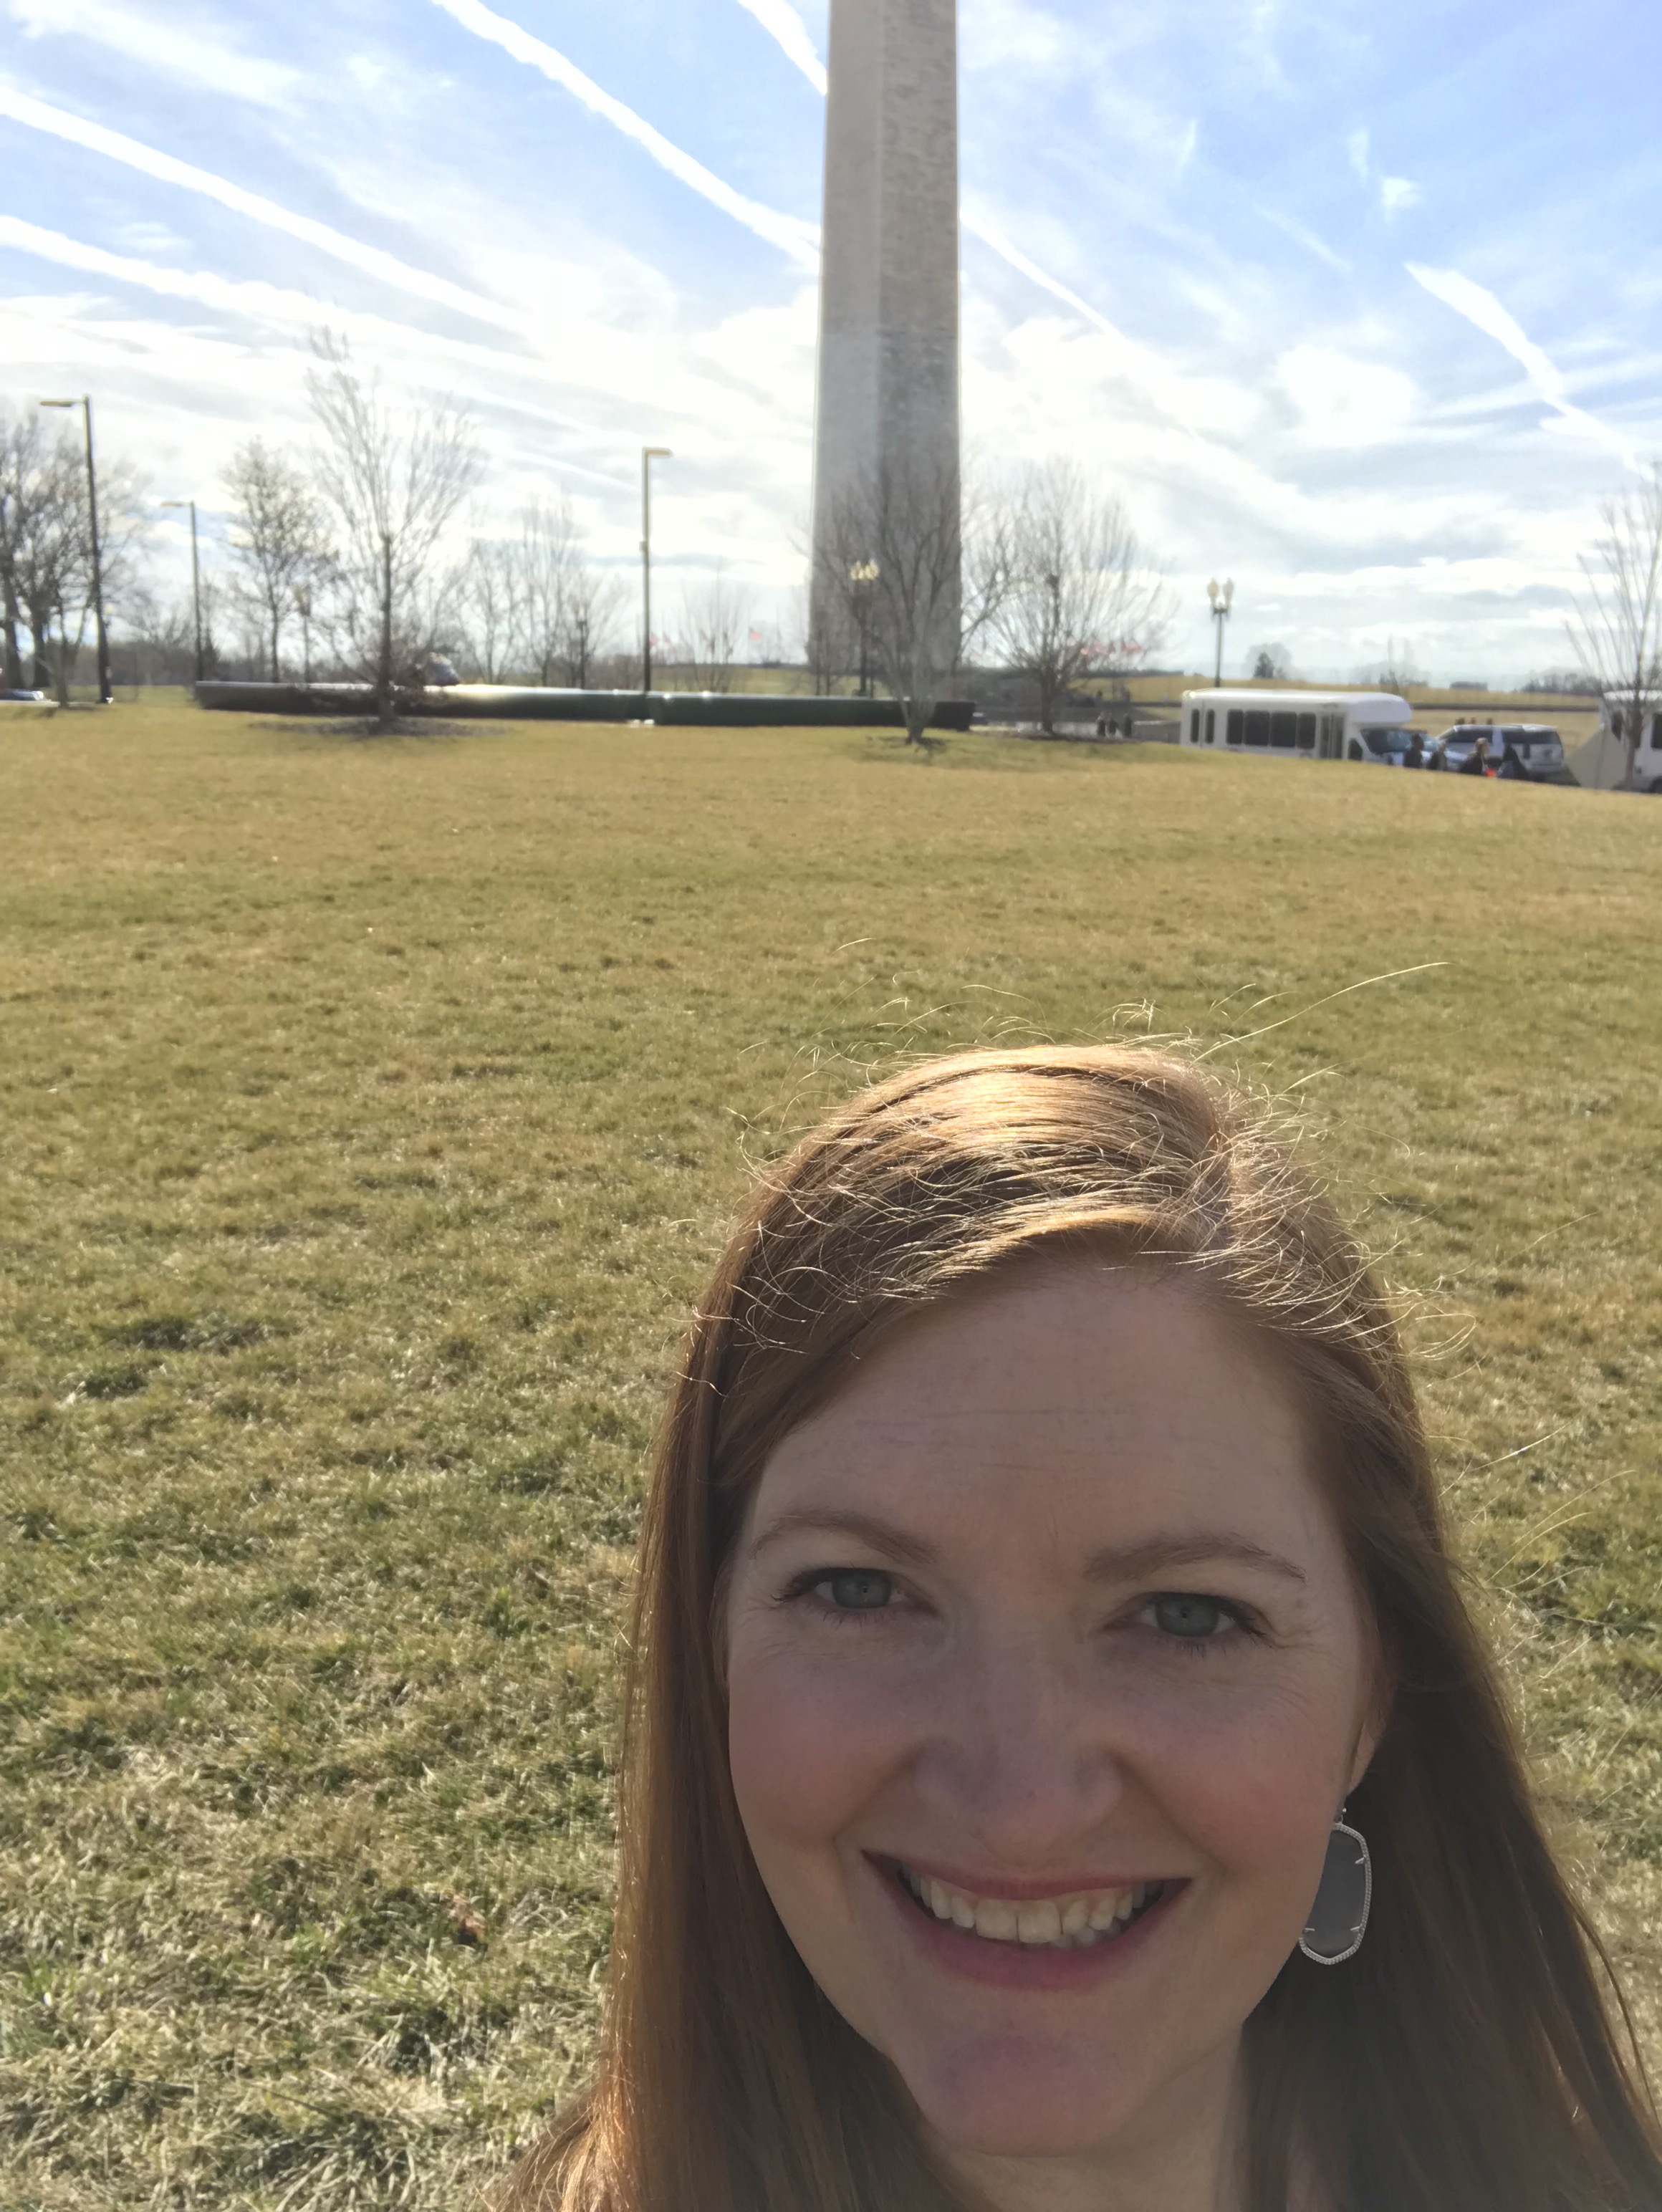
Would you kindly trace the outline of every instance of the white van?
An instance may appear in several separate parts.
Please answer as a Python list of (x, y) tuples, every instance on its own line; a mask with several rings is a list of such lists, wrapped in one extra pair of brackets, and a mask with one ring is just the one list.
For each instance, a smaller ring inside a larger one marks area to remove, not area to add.
[[(1631, 764), (1631, 787), (1637, 792), (1662, 795), (1662, 694), (1652, 693), (1641, 696), (1639, 732)], [(1626, 765), (1620, 741), (1625, 734), (1624, 722), (1633, 703), (1629, 698), (1605, 696), (1602, 702), (1599, 738), (1606, 740), (1604, 751), (1613, 765), (1617, 779)]]
[(1363, 761), (1399, 765), (1410, 744), (1406, 727), (1414, 712), (1405, 698), (1380, 692), (1331, 692), (1226, 688), (1184, 692), (1178, 741), (1184, 744), (1246, 750), (1294, 758)]

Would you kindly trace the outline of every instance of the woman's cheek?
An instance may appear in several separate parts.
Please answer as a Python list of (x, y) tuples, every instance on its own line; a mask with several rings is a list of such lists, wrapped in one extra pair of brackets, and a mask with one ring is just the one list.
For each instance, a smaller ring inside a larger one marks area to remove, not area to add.
[(1324, 1840), (1342, 1796), (1348, 1744), (1342, 1717), (1315, 1686), (1280, 1684), (1257, 1692), (1214, 1697), (1150, 1697), (1135, 1715), (1126, 1714), (1120, 1735), (1121, 1754), (1175, 1825), (1219, 1865), (1241, 1874), (1287, 1869), (1296, 1886), (1314, 1839)]
[(904, 1728), (894, 1698), (858, 1668), (821, 1667), (796, 1655), (734, 1650), (729, 1669), (729, 1757), (736, 1797), (754, 1844), (758, 1828), (802, 1843), (829, 1842), (872, 1802), (905, 1757)]

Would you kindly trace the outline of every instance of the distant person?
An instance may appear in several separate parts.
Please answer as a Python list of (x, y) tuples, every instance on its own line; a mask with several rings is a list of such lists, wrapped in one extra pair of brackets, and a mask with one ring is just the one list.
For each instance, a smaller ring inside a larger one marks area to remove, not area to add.
[(1612, 1970), (1546, 1838), (1501, 1679), (1448, 1547), (1432, 1454), (1387, 1297), (1316, 1180), (1243, 1099), (1190, 1060), (1150, 1050), (1100, 1047), (976, 1053), (919, 1064), (852, 1098), (764, 1176), (693, 1314), (648, 1484), (624, 1692), (616, 1929), (595, 2072), (522, 2166), (502, 2212), (1658, 2212), (1662, 2153)]
[(1097, 735), (1099, 739), (1105, 738), (1110, 733), (1111, 726), (1105, 712), (1099, 712), (1097, 726)]
[(1426, 747), (1423, 734), (1415, 729), (1410, 732), (1408, 749), (1403, 757), (1403, 765), (1409, 769), (1423, 769), (1427, 764)]
[(1488, 738), (1483, 735), (1478, 735), (1465, 761), (1460, 763), (1458, 773), (1482, 777), (1489, 775), (1488, 755)]
[(1496, 773), (1500, 780), (1530, 781), (1528, 772), (1511, 738), (1507, 738), (1503, 742), (1502, 756)]

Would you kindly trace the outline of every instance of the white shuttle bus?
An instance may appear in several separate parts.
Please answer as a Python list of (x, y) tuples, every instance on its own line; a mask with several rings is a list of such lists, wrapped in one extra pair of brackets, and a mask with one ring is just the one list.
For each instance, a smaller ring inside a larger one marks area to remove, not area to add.
[(1380, 692), (1331, 692), (1224, 688), (1186, 692), (1183, 696), (1179, 743), (1299, 758), (1358, 761), (1398, 766), (1410, 743), (1405, 730), (1414, 711), (1403, 696)]

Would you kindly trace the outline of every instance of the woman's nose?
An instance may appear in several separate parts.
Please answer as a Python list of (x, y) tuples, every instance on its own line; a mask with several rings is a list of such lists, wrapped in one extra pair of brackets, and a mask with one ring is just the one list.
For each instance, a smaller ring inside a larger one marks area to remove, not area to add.
[(1015, 1867), (1054, 1866), (1112, 1813), (1129, 1787), (1119, 1731), (1100, 1696), (1089, 1697), (1069, 1654), (1038, 1635), (1007, 1638), (961, 1657), (939, 1696), (915, 1769), (915, 1783), (932, 1809), (947, 1817), (989, 1860)]

